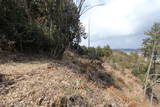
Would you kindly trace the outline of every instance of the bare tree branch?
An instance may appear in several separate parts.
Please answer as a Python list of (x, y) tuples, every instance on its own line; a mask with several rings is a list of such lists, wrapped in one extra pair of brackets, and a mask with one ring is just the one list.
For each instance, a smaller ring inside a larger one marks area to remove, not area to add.
[(104, 5), (106, 3), (99, 3), (92, 6), (86, 5), (85, 7), (85, 4), (87, 0), (75, 0), (75, 2), (78, 8), (78, 12), (80, 15), (81, 16), (89, 10), (95, 7)]
[(83, 10), (80, 14), (80, 16), (81, 16), (91, 9), (98, 6), (103, 6), (105, 4), (103, 3), (99, 4), (97, 4), (87, 8)]

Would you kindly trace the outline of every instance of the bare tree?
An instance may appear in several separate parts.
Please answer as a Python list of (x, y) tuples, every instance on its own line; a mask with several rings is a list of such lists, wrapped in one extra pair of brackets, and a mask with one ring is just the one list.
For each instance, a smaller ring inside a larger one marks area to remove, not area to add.
[(106, 3), (99, 3), (92, 5), (91, 6), (86, 4), (86, 1), (88, 0), (75, 0), (75, 2), (78, 8), (78, 12), (80, 16), (81, 16), (87, 12), (89, 10), (95, 7), (100, 6), (102, 6)]

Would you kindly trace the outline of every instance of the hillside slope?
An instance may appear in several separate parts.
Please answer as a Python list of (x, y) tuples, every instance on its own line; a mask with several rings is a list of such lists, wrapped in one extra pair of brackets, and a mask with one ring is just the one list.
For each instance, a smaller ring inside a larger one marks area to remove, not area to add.
[[(109, 64), (98, 61), (92, 61), (85, 59), (79, 57), (70, 52), (66, 52), (64, 57), (62, 61), (51, 60), (50, 58), (43, 58), (39, 56), (34, 56), (28, 55), (28, 56), (21, 54), (12, 54), (6, 55), (6, 53), (1, 54), (0, 67), (0, 106), (5, 107), (40, 107), (76, 107), (77, 104), (80, 107), (110, 107), (116, 105), (116, 107), (150, 107), (150, 103), (143, 95), (142, 85), (139, 79), (133, 76), (130, 70), (118, 71), (113, 69)], [(153, 105), (153, 107), (158, 107), (158, 105)]]

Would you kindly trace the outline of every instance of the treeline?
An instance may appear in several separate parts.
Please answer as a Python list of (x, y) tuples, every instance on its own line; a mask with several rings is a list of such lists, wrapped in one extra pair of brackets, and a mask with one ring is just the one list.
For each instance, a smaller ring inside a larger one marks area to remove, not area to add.
[(107, 45), (102, 47), (97, 46), (99, 47), (91, 47), (81, 46), (77, 46), (71, 49), (74, 50), (75, 50), (75, 52), (81, 56), (92, 59), (100, 59), (102, 57), (108, 57), (112, 55), (112, 49)]
[(78, 46), (77, 43), (78, 45), (81, 41), (81, 37), (85, 37), (84, 28), (80, 22), (80, 11), (79, 7), (75, 4), (73, 0), (0, 0), (0, 46), (1, 50), (8, 48), (11, 49), (16, 49), (17, 51), (26, 52), (33, 52), (37, 53), (42, 52), (47, 54), (55, 58), (61, 58), (66, 48), (74, 46)]

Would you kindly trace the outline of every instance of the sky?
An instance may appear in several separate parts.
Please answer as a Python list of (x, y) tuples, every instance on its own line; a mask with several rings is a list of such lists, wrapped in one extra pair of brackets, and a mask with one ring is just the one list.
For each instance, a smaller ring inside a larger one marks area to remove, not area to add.
[[(112, 49), (125, 48), (131, 48), (136, 49), (141, 47), (143, 39), (147, 37), (144, 33), (150, 30), (152, 26), (155, 22), (160, 22), (160, 0), (86, 0), (86, 5), (88, 5), (92, 6), (98, 3), (105, 3), (103, 4), (105, 5), (96, 7), (88, 11), (84, 14), (81, 17), (81, 21), (84, 26), (86, 30), (86, 33), (88, 33), (88, 24), (90, 19), (91, 46), (100, 46), (109, 45)], [(83, 39), (81, 43), (81, 45), (86, 45), (87, 47), (88, 40)]]

